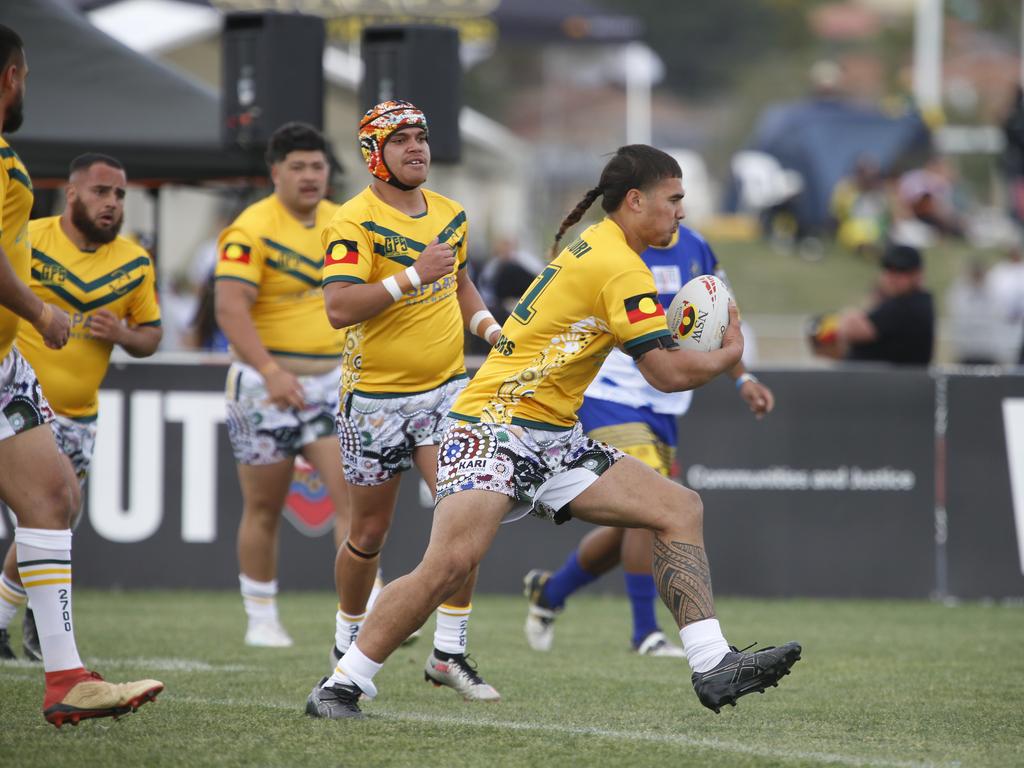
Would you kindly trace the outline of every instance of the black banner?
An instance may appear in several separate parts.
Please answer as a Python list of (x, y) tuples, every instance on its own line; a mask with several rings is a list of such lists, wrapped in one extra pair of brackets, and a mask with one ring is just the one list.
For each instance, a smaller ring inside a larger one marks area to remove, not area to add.
[[(1024, 596), (1021, 537), (1024, 533), (1024, 376), (953, 376), (948, 379), (948, 430), (938, 443), (940, 496), (936, 498), (936, 381), (924, 371), (867, 370), (771, 371), (761, 376), (777, 395), (776, 411), (762, 421), (755, 421), (727, 379), (697, 391), (691, 412), (680, 419), (681, 480), (701, 493), (705, 509), (705, 536), (716, 593), (768, 596), (921, 597), (938, 594), (968, 597)], [(99, 433), (83, 519), (75, 535), (75, 583), (95, 587), (234, 588), (237, 584), (236, 532), (242, 509), (238, 481), (224, 423), (224, 363), (145, 363), (114, 364), (102, 389)], [(278, 581), (283, 589), (330, 589), (334, 581), (330, 502), (314, 474), (298, 469), (281, 526)], [(574, 521), (560, 527), (530, 518), (502, 527), (481, 569), (479, 588), (487, 592), (519, 592), (523, 574), (532, 567), (558, 568), (588, 528)], [(386, 577), (395, 578), (416, 566), (427, 542), (432, 518), (431, 502), (415, 472), (404, 477), (395, 519), (382, 562)], [(598, 589), (622, 592), (622, 577), (616, 573), (599, 582)], [(11, 540), (11, 527), (0, 518), (0, 540)], [(1016, 516), (1010, 469), (1018, 471)]]
[(754, 420), (730, 381), (719, 380), (695, 393), (692, 409), (680, 422), (680, 460), (685, 484), (702, 493), (705, 513), (705, 540), (717, 593), (781, 596), (926, 597), (934, 585), (933, 505), (933, 383), (924, 371), (833, 371), (767, 372), (760, 377), (776, 394), (776, 410), (761, 421)]
[(948, 595), (966, 598), (999, 598), (1024, 596), (1024, 376), (953, 375), (948, 378), (948, 420), (945, 457), (948, 578)]

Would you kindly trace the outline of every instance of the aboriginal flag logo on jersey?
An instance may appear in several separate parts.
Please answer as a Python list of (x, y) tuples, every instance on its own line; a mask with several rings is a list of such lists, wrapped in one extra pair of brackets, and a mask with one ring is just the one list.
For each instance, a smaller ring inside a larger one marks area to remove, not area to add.
[(624, 305), (628, 320), (632, 324), (638, 323), (653, 317), (663, 317), (665, 314), (663, 307), (658, 301), (656, 293), (635, 295), (624, 300)]
[(341, 239), (332, 242), (327, 248), (325, 255), (324, 267), (341, 264), (357, 264), (359, 259), (358, 246), (354, 241)]
[(251, 260), (251, 247), (240, 243), (226, 243), (223, 247), (220, 254), (220, 260), (228, 263), (249, 264)]

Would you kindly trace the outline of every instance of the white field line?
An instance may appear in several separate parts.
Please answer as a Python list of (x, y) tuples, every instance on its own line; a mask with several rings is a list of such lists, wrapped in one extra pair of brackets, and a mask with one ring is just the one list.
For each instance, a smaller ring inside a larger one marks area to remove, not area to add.
[(200, 672), (223, 673), (257, 671), (258, 667), (234, 664), (213, 664), (199, 660), (178, 658), (147, 658), (143, 657), (127, 658), (98, 658), (88, 657), (89, 666), (100, 669), (113, 668), (138, 668), (161, 672)]
[[(627, 731), (546, 723), (451, 716), (429, 716), (386, 708), (376, 709), (371, 713), (389, 719), (424, 724), (440, 724), (467, 727), (497, 728), (512, 731), (546, 733), (564, 736), (587, 736), (623, 741), (629, 741), (702, 748), (710, 750), (778, 760), (811, 761), (827, 764), (872, 768), (934, 768), (958, 765), (954, 762), (941, 764), (898, 760), (888, 760), (852, 755), (762, 747), (717, 739), (631, 730)], [(165, 701), (233, 708), (244, 707), (256, 707), (290, 711), (294, 713), (301, 711), (301, 702), (290, 703), (183, 696), (176, 696), (172, 694)]]
[[(178, 658), (153, 658), (141, 657), (119, 658), (104, 658), (86, 657), (89, 668), (106, 669), (140, 668), (148, 671), (161, 672), (193, 672), (226, 673), (258, 671), (258, 667), (234, 664), (213, 664), (199, 660)], [(0, 676), (24, 678), (35, 676), (27, 673), (35, 672), (41, 675), (43, 670), (42, 663), (19, 659), (0, 661)], [(14, 670), (18, 670), (17, 674), (10, 674)]]

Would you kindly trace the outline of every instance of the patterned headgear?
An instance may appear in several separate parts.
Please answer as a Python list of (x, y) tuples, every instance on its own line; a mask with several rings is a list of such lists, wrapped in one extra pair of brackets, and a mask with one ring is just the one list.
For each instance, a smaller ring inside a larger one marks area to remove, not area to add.
[(359, 125), (359, 139), (361, 152), (371, 174), (384, 181), (404, 189), (411, 189), (394, 178), (383, 157), (383, 147), (395, 132), (403, 128), (418, 127), (427, 130), (427, 123), (424, 113), (412, 104), (402, 100), (389, 100), (376, 105), (365, 113)]

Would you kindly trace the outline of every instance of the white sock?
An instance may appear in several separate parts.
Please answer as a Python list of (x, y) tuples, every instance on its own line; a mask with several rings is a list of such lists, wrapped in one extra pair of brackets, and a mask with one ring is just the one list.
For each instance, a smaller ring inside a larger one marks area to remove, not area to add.
[(379, 568), (372, 589), (367, 601), (366, 609), (366, 613), (369, 613), (372, 609), (378, 597), (384, 586), (382, 571)]
[(347, 652), (354, 642), (355, 642), (362, 624), (366, 617), (365, 613), (358, 616), (351, 616), (341, 611), (340, 607), (336, 614), (336, 625), (335, 642), (336, 646), (343, 654)]
[(693, 672), (702, 673), (713, 668), (731, 651), (721, 631), (719, 620), (711, 618), (689, 624), (682, 628), (679, 633), (687, 660)]
[(44, 671), (51, 672), (83, 667), (75, 642), (72, 619), (71, 531), (34, 529), (19, 527), (15, 531), (18, 567), (23, 586), (32, 604), (43, 656)]
[(435, 611), (436, 621), (436, 627), (434, 635), (434, 648), (445, 653), (456, 654), (465, 654), (467, 646), (467, 631), (469, 617), (472, 609), (472, 605), (461, 607), (443, 604)]
[(19, 607), (24, 606), (27, 601), (26, 592), (23, 587), (10, 581), (5, 574), (0, 574), (0, 630), (7, 629)]
[(371, 660), (360, 651), (357, 645), (353, 644), (338, 663), (330, 679), (325, 683), (323, 687), (331, 687), (336, 684), (356, 684), (368, 698), (373, 699), (378, 694), (372, 679), (383, 665)]
[(239, 574), (240, 589), (246, 613), (250, 621), (278, 621), (278, 615), (276, 601), (276, 596), (278, 589), (276, 579), (268, 582), (260, 582), (248, 577), (243, 574)]

